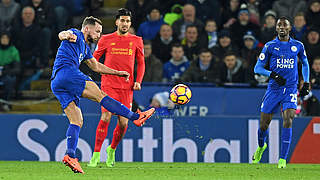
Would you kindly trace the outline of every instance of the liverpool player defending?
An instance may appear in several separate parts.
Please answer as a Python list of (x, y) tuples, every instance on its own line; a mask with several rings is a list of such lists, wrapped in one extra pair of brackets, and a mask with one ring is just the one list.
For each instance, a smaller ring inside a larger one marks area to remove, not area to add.
[(107, 74), (119, 76), (125, 80), (129, 80), (132, 78), (128, 72), (115, 70), (107, 67), (95, 60), (90, 51), (88, 43), (99, 40), (102, 29), (102, 24), (100, 20), (91, 16), (84, 19), (81, 31), (75, 29), (59, 32), (59, 39), (62, 40), (61, 44), (58, 50), (54, 64), (51, 80), (51, 87), (52, 91), (59, 101), (70, 123), (66, 133), (67, 139), (67, 151), (62, 161), (75, 172), (84, 173), (75, 155), (80, 129), (83, 123), (83, 119), (81, 111), (79, 107), (79, 97), (81, 96), (95, 101), (111, 112), (125, 117), (133, 121), (137, 126), (141, 126), (153, 113), (155, 109), (144, 112), (134, 113), (117, 101), (110, 97), (105, 95), (91, 79), (79, 71), (79, 66), (82, 61), (86, 63), (92, 70), (102, 74)]
[[(291, 29), (291, 25), (289, 21), (285, 16), (277, 20), (276, 26), (277, 38), (266, 43), (259, 57), (253, 72), (270, 77), (268, 87), (261, 106), (261, 113), (260, 126), (258, 130), (258, 147), (252, 158), (252, 162), (256, 163), (260, 162), (263, 153), (267, 146), (265, 141), (268, 134), (268, 127), (271, 121), (273, 115), (278, 109), (280, 105), (282, 110), (283, 124), (281, 139), (281, 147), (280, 156), (278, 164), (278, 168), (286, 168), (286, 161), (291, 141), (292, 133), (292, 124), (297, 106), (297, 87), (299, 78), (298, 73), (298, 57), (302, 64), (302, 72), (304, 83), (303, 87), (300, 93), (302, 97), (309, 93), (309, 66), (304, 47), (302, 43), (290, 37), (289, 33)], [(268, 61), (269, 65), (268, 70), (264, 68)]]
[[(122, 103), (125, 106), (130, 109), (132, 105), (133, 95), (133, 90), (141, 90), (141, 83), (144, 75), (145, 69), (143, 46), (142, 38), (131, 34), (128, 32), (131, 25), (131, 13), (128, 9), (120, 8), (116, 17), (116, 22), (117, 30), (113, 33), (102, 36), (98, 43), (98, 47), (93, 55), (97, 61), (104, 53), (105, 55), (104, 65), (110, 68), (118, 70), (124, 70), (129, 72), (131, 78), (133, 77), (135, 58), (137, 61), (137, 72), (136, 81), (132, 78), (128, 82), (123, 78), (110, 75), (102, 75), (101, 80), (101, 88), (106, 94)], [(106, 137), (109, 123), (113, 113), (102, 107), (101, 108), (102, 114), (96, 130), (96, 136), (94, 152), (92, 157), (88, 166), (92, 167), (96, 167), (98, 162), (100, 162), (100, 153), (101, 147)], [(113, 138), (110, 146), (107, 147), (107, 159), (106, 163), (108, 167), (113, 167), (115, 163), (115, 151), (117, 146), (125, 134), (127, 129), (128, 121), (127, 117), (118, 115), (118, 121), (113, 133)]]

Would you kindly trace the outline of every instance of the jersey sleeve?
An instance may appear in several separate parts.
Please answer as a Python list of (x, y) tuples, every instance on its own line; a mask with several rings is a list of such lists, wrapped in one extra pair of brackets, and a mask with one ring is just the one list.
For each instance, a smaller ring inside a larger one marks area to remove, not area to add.
[(259, 56), (256, 64), (254, 68), (254, 72), (258, 74), (265, 75), (263, 76), (268, 76), (269, 78), (271, 71), (265, 69), (264, 67), (267, 62), (268, 62), (270, 57), (269, 48), (270, 45), (267, 43), (262, 50)]
[(135, 56), (136, 54), (137, 64), (137, 73), (136, 82), (137, 82), (141, 83), (145, 72), (145, 64), (144, 53), (144, 49), (143, 45), (142, 38), (139, 37), (139, 39), (137, 39), (137, 47), (136, 52)]
[(301, 61), (302, 65), (302, 74), (304, 81), (305, 82), (309, 82), (309, 75), (310, 73), (308, 61), (305, 49), (303, 44), (301, 42), (300, 44), (298, 56)]
[(98, 62), (101, 57), (106, 51), (107, 47), (107, 43), (105, 43), (105, 39), (103, 36), (98, 42), (96, 49), (93, 54), (93, 55)]

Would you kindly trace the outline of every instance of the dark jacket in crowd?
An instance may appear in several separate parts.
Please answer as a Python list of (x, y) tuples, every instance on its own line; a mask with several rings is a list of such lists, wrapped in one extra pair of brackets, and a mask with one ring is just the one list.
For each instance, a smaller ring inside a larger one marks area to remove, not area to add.
[(185, 82), (190, 82), (213, 83), (220, 83), (220, 79), (219, 74), (220, 74), (219, 70), (219, 66), (215, 59), (212, 59), (211, 63), (208, 69), (204, 71), (200, 70), (199, 59), (196, 60), (191, 62), (190, 66), (184, 73), (181, 78), (182, 81)]
[(159, 34), (158, 34), (152, 42), (152, 52), (156, 57), (160, 59), (163, 64), (170, 60), (171, 56), (171, 48), (173, 44), (178, 43), (179, 43), (179, 40), (177, 38), (173, 37), (170, 43), (166, 44), (162, 41)]
[(163, 73), (162, 65), (161, 61), (152, 54), (149, 57), (145, 58), (145, 73), (144, 75), (143, 82), (161, 82), (162, 80), (162, 71)]

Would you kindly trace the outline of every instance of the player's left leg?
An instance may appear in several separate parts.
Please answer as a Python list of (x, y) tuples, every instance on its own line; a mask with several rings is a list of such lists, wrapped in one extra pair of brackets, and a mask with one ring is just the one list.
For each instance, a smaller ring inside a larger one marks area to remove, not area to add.
[[(106, 163), (108, 167), (113, 167), (115, 164), (115, 151), (118, 145), (124, 136), (126, 132), (128, 125), (128, 119), (122, 116), (118, 116), (118, 120), (116, 128), (114, 129), (112, 142), (110, 146), (108, 146), (107, 151), (107, 159)], [(133, 97), (133, 90), (129, 90), (118, 89), (114, 90), (117, 95), (115, 95), (123, 105), (131, 109), (132, 105)]]
[(284, 111), (282, 115), (283, 115), (283, 126), (281, 136), (281, 147), (280, 158), (278, 164), (278, 168), (285, 168), (286, 166), (286, 161), (290, 146), (291, 142), (292, 132), (292, 122), (294, 118), (296, 109), (285, 109)]
[(118, 116), (118, 122), (115, 129), (114, 129), (112, 142), (110, 146), (108, 146), (107, 151), (107, 162), (106, 160), (107, 167), (114, 167), (115, 163), (115, 151), (117, 146), (120, 142), (125, 134), (128, 126), (128, 119), (124, 117), (120, 116)]
[(64, 110), (64, 111), (68, 118), (70, 123), (66, 134), (67, 138), (67, 150), (66, 154), (63, 159), (63, 162), (72, 169), (75, 173), (80, 172), (80, 173), (84, 173), (77, 159), (75, 154), (77, 146), (80, 131), (80, 127), (81, 129), (83, 123), (83, 119), (81, 111), (79, 107), (72, 101)]

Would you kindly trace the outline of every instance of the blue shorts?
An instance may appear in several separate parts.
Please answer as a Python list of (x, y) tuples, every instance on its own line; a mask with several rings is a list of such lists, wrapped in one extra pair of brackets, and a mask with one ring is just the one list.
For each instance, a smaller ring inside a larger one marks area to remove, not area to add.
[(86, 75), (82, 73), (79, 69), (75, 69), (67, 68), (64, 67), (57, 71), (55, 75), (54, 74), (51, 83), (51, 89), (53, 93), (57, 98), (61, 104), (62, 108), (63, 109), (65, 109), (73, 100), (78, 107), (79, 107), (79, 101), (84, 89), (85, 89), (86, 81), (92, 81), (92, 79)]
[(271, 114), (277, 112), (278, 109), (281, 104), (281, 106), (282, 111), (283, 111), (287, 109), (296, 109), (297, 107), (297, 89), (296, 87), (292, 87), (290, 88), (270, 89), (267, 90), (263, 98), (263, 101), (261, 107), (261, 112), (268, 113), (266, 114)]

